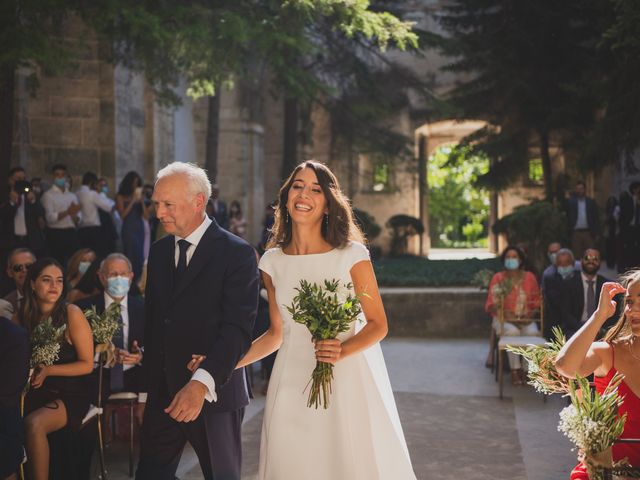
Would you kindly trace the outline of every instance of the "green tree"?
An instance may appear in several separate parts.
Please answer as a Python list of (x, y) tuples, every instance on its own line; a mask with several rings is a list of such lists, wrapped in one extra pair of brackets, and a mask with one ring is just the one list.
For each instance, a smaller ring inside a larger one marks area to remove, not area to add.
[[(389, 13), (371, 11), (368, 0), (314, 0), (262, 1), (236, 0), (175, 2), (169, 1), (96, 0), (89, 2), (70, 0), (44, 0), (37, 2), (6, 0), (0, 6), (0, 28), (3, 47), (0, 57), (1, 106), (13, 106), (15, 70), (20, 67), (37, 65), (52, 71), (68, 66), (73, 47), (63, 38), (64, 20), (71, 15), (79, 16), (103, 41), (105, 59), (143, 72), (160, 100), (175, 102), (176, 96), (173, 90), (181, 76), (187, 79), (192, 96), (212, 95), (223, 82), (243, 77), (253, 71), (252, 64), (268, 66), (282, 85), (296, 96), (303, 92), (315, 91), (321, 84), (309, 66), (318, 50), (318, 41), (310, 34), (316, 24), (324, 23), (347, 38), (365, 41), (382, 49), (392, 43), (402, 48), (417, 43), (409, 25)], [(0, 196), (6, 188), (6, 175), (11, 157), (13, 111), (2, 116), (0, 147)]]
[(429, 159), (427, 167), (430, 235), (433, 246), (448, 246), (465, 243), (469, 246), (477, 244), (483, 234), (487, 234), (486, 228), (489, 212), (489, 196), (486, 190), (475, 186), (477, 179), (488, 171), (489, 162), (486, 157), (474, 155), (469, 147), (454, 148), (445, 146), (437, 149)]
[(593, 64), (600, 33), (598, 23), (607, 0), (592, 2), (542, 0), (527, 2), (515, 0), (456, 0), (446, 7), (440, 20), (448, 34), (435, 42), (452, 60), (447, 69), (461, 74), (464, 79), (451, 93), (450, 100), (456, 109), (455, 117), (462, 119), (480, 119), (488, 121), (488, 126), (463, 140), (475, 151), (485, 153), (492, 160), (489, 172), (479, 180), (485, 184), (497, 188), (503, 188), (525, 173), (529, 159), (533, 156), (542, 160), (546, 198), (551, 199), (553, 193), (550, 149), (553, 143), (567, 149), (581, 145), (578, 141), (593, 126), (598, 103), (593, 94)]

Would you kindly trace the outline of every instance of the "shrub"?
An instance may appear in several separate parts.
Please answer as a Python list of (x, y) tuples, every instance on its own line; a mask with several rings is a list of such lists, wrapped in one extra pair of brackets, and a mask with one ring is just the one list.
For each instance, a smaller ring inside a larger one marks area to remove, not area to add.
[(495, 258), (489, 259), (441, 260), (430, 260), (425, 258), (407, 255), (393, 258), (383, 258), (374, 262), (374, 267), (379, 284), (385, 286), (427, 286), (431, 287), (448, 286), (472, 286), (475, 275), (479, 272), (485, 271), (484, 275), (491, 275), (502, 268), (499, 259)]
[(424, 227), (421, 221), (417, 218), (408, 215), (400, 214), (391, 217), (386, 224), (387, 228), (391, 229), (391, 256), (398, 256), (407, 253), (408, 238), (414, 235), (422, 235), (424, 232)]
[(565, 215), (552, 204), (545, 201), (536, 201), (530, 204), (518, 207), (510, 214), (499, 219), (493, 226), (493, 232), (497, 234), (505, 233), (509, 244), (526, 244), (529, 262), (540, 272), (546, 263), (547, 246), (550, 242), (558, 241), (566, 244), (567, 236), (567, 224)]
[(353, 208), (353, 211), (355, 220), (363, 232), (368, 242), (372, 242), (380, 234), (382, 229), (380, 225), (376, 222), (374, 217), (365, 211), (358, 209)]

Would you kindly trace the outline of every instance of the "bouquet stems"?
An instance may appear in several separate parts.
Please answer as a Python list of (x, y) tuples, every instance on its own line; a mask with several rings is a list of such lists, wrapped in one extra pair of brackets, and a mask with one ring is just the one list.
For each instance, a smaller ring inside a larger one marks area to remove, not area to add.
[(333, 379), (333, 365), (329, 363), (317, 361), (310, 382), (311, 386), (309, 394), (307, 406), (317, 408), (321, 406), (326, 409), (329, 405), (329, 401), (332, 390), (331, 384)]

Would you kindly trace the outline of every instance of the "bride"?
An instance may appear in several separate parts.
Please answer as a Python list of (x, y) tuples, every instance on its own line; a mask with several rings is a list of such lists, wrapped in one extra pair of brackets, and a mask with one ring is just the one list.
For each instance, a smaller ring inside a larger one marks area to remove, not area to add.
[[(387, 335), (387, 321), (371, 262), (360, 231), (354, 222), (351, 208), (334, 175), (325, 165), (311, 160), (297, 166), (281, 188), (269, 250), (263, 256), (259, 265), (269, 297), (270, 329), (256, 340), (238, 367), (248, 365), (279, 349), (268, 388), (261, 440), (259, 478), (265, 480), (331, 480), (415, 479), (379, 342)], [(286, 307), (291, 304), (301, 279), (320, 284), (326, 279), (338, 279), (341, 285), (352, 284), (356, 294), (367, 293), (362, 298), (363, 317), (337, 339), (313, 342), (307, 327), (294, 322)], [(330, 405), (326, 410), (307, 407), (307, 385), (317, 360), (334, 364), (334, 377)]]

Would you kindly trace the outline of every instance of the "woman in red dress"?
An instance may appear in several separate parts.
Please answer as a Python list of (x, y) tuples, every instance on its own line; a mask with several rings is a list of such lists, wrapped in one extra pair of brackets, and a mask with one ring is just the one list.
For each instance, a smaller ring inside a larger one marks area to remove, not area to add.
[[(597, 390), (602, 393), (616, 372), (623, 374), (624, 378), (618, 389), (619, 393), (623, 398), (623, 403), (619, 410), (618, 415), (627, 415), (622, 438), (640, 438), (640, 342), (638, 338), (640, 334), (640, 270), (634, 270), (625, 275), (623, 283), (626, 288), (620, 284), (611, 282), (605, 283), (602, 289), (597, 310), (574, 336), (570, 338), (558, 355), (556, 362), (557, 370), (566, 377), (573, 378), (577, 375), (585, 377), (593, 373)], [(613, 449), (613, 462), (626, 458), (632, 466), (640, 467), (640, 446), (633, 444), (614, 444)], [(624, 294), (624, 311), (617, 323), (609, 330), (603, 341), (594, 342), (598, 331), (609, 317), (615, 314), (616, 306), (615, 295)], [(589, 480), (585, 465), (580, 463), (571, 473), (571, 480)]]

